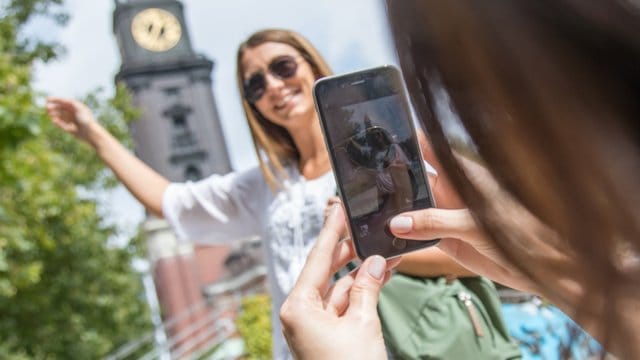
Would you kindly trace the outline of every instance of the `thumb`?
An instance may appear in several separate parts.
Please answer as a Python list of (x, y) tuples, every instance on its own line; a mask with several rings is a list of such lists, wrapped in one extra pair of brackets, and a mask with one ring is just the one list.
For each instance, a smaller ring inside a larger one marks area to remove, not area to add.
[(350, 292), (350, 303), (348, 313), (358, 312), (358, 316), (371, 319), (377, 319), (377, 307), (378, 297), (380, 290), (384, 284), (385, 276), (387, 272), (387, 263), (385, 259), (378, 255), (374, 255), (365, 260), (357, 274)]

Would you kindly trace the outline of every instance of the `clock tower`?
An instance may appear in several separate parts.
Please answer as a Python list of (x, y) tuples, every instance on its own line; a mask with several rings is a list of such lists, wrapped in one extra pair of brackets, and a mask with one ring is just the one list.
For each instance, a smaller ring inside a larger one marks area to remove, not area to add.
[(135, 154), (157, 171), (172, 181), (196, 180), (214, 173), (225, 173), (231, 170), (230, 164), (212, 90), (211, 74), (213, 62), (193, 51), (185, 21), (182, 4), (175, 0), (118, 0), (113, 17), (113, 28), (119, 46), (122, 62), (120, 70), (116, 76), (116, 81), (123, 81), (133, 94), (135, 105), (142, 110), (142, 115), (132, 126), (131, 130), (135, 145)]
[[(120, 69), (115, 78), (117, 82), (123, 82), (131, 92), (135, 106), (142, 110), (141, 116), (130, 126), (136, 155), (151, 167), (171, 181), (181, 182), (200, 179), (215, 173), (228, 173), (231, 169), (212, 89), (212, 61), (194, 52), (185, 20), (182, 4), (176, 0), (116, 0), (113, 16), (113, 29), (119, 48), (122, 61)], [(167, 330), (169, 336), (185, 340), (184, 331), (196, 323), (202, 323), (204, 298), (203, 289), (220, 278), (224, 270), (224, 262), (229, 252), (228, 247), (193, 247), (189, 243), (179, 242), (164, 221), (149, 215), (143, 225), (148, 246), (156, 292), (165, 322), (171, 320), (172, 328)], [(177, 339), (173, 346), (181, 345)]]

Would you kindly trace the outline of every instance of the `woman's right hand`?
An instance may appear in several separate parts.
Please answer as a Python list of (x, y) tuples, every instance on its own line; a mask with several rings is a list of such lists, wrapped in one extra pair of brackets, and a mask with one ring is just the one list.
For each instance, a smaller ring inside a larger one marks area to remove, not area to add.
[[(440, 208), (432, 208), (404, 213), (393, 218), (390, 223), (390, 230), (397, 236), (410, 239), (423, 240), (440, 238), (439, 248), (468, 270), (510, 287), (548, 297), (554, 294), (548, 290), (567, 295), (565, 299), (555, 299), (558, 301), (572, 301), (581, 296), (582, 290), (575, 278), (577, 266), (571, 256), (571, 249), (566, 248), (556, 233), (537, 218), (500, 187), (491, 174), (482, 166), (459, 155), (458, 160), (468, 179), (488, 198), (492, 199), (493, 206), (491, 210), (495, 221), (512, 236), (511, 250), (530, 258), (538, 264), (554, 264), (553, 267), (536, 267), (534, 271), (538, 274), (539, 278), (554, 278), (544, 283), (544, 290), (529, 276), (525, 275), (511, 257), (506, 257), (500, 247), (476, 222), (473, 215), (465, 207), (443, 170), (439, 169), (436, 186), (432, 186), (433, 194)], [(557, 271), (553, 274), (549, 274), (553, 269)]]
[(169, 181), (132, 154), (124, 146), (96, 121), (90, 109), (84, 104), (76, 100), (56, 97), (48, 97), (46, 104), (46, 110), (55, 125), (79, 139), (86, 142), (92, 146), (102, 161), (113, 171), (116, 176), (125, 186), (149, 211), (157, 216), (162, 217), (162, 202), (164, 192), (169, 185)]
[(431, 208), (401, 214), (393, 218), (390, 222), (390, 230), (397, 236), (416, 240), (440, 238), (439, 249), (446, 253), (463, 266), (473, 272), (510, 287), (528, 292), (537, 293), (538, 289), (528, 277), (521, 273), (513, 263), (504, 257), (493, 241), (481, 230), (467, 209), (443, 209)]
[(75, 137), (88, 143), (92, 143), (91, 134), (91, 126), (99, 126), (91, 111), (86, 105), (79, 101), (72, 99), (68, 99), (56, 97), (47, 97), (46, 110), (55, 125)]

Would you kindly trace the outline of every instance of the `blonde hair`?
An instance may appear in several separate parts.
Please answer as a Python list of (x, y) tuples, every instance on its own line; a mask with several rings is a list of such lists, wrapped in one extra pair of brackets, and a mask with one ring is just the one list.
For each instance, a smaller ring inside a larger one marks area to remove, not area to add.
[(249, 125), (260, 167), (267, 183), (272, 190), (276, 190), (281, 186), (282, 180), (288, 176), (284, 170), (285, 164), (297, 161), (299, 157), (299, 152), (288, 131), (283, 127), (273, 123), (259, 112), (254, 105), (248, 102), (245, 97), (243, 84), (244, 78), (242, 63), (242, 58), (246, 49), (254, 48), (268, 42), (282, 43), (290, 46), (297, 50), (311, 67), (316, 79), (331, 75), (332, 71), (319, 53), (311, 43), (300, 35), (290, 30), (278, 29), (264, 29), (253, 34), (240, 45), (237, 54), (237, 81), (242, 100), (242, 105)]

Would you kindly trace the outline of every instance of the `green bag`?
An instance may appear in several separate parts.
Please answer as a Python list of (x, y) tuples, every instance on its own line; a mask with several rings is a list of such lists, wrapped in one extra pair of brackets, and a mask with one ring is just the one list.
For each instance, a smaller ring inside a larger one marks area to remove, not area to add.
[(493, 283), (482, 277), (461, 278), (450, 281), (444, 277), (432, 278), (418, 278), (396, 273), (385, 286), (381, 292), (378, 308), (387, 349), (392, 357), (398, 359), (521, 359), (521, 354), (519, 348), (510, 337), (502, 319), (500, 301)]

